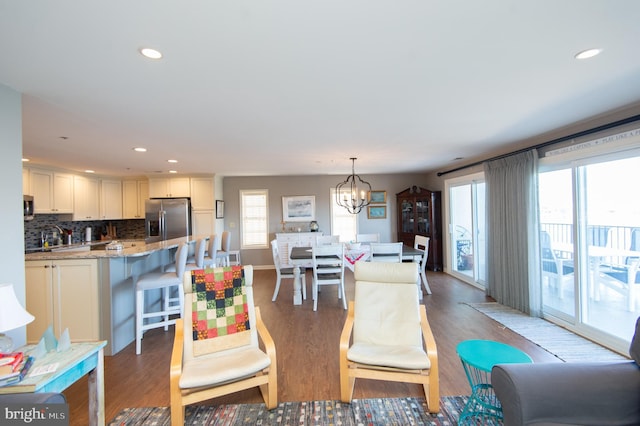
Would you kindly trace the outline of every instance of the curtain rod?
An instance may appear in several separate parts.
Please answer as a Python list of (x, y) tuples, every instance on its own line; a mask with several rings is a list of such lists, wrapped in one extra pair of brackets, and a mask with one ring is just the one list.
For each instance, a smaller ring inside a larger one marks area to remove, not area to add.
[(640, 115), (636, 115), (631, 117), (600, 126), (587, 130), (579, 132), (542, 143), (526, 148), (520, 149), (516, 151), (486, 159), (445, 171), (437, 173), (437, 177), (482, 164), (487, 161), (491, 161), (504, 158), (522, 153), (533, 149), (537, 149), (562, 142), (608, 129), (640, 120)]

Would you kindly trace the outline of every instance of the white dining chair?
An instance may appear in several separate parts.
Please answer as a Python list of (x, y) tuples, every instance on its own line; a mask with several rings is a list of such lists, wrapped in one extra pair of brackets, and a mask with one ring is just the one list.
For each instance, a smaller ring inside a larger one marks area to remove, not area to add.
[[(430, 295), (432, 292), (429, 286), (426, 275), (426, 265), (428, 257), (429, 251), (429, 237), (418, 235), (416, 235), (414, 239), (414, 248), (419, 250), (423, 250), (424, 252), (419, 262), (419, 281), (421, 280), (426, 292)], [(420, 288), (420, 281), (418, 285)]]
[(370, 243), (371, 251), (371, 255), (370, 260), (373, 262), (385, 262), (402, 263), (402, 249), (403, 245), (402, 241), (397, 243)]
[(315, 243), (316, 246), (331, 244), (338, 244), (339, 242), (339, 235), (318, 235), (320, 236), (316, 236)]
[(371, 233), (369, 234), (357, 234), (356, 237), (356, 242), (361, 243), (376, 243), (380, 242), (379, 234), (377, 233)]
[[(271, 241), (272, 254), (274, 265), (276, 272), (276, 283), (272, 299), (272, 301), (276, 301), (279, 291), (282, 278), (291, 279), (295, 279), (294, 268), (292, 267), (283, 267), (278, 247), (277, 239)], [(300, 274), (303, 300), (306, 300), (306, 278), (305, 280), (306, 271), (304, 267), (300, 267)]]
[(344, 309), (347, 310), (347, 305), (344, 287), (344, 246), (341, 244), (332, 244), (330, 245), (317, 246), (312, 248), (313, 274), (313, 281), (312, 286), (314, 306), (313, 310), (317, 311), (318, 292), (320, 286), (333, 285), (338, 285), (338, 299), (342, 299)]

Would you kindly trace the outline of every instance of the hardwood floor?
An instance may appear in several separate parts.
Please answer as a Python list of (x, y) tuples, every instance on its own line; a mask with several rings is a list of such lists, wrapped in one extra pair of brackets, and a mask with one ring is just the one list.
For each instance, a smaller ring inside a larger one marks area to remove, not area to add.
[[(346, 313), (337, 297), (337, 291), (332, 287), (324, 287), (319, 296), (317, 312), (313, 312), (310, 287), (311, 275), (307, 274), (308, 298), (301, 306), (292, 306), (291, 280), (283, 280), (277, 302), (271, 302), (275, 281), (275, 272), (271, 270), (254, 271), (254, 295), (256, 305), (260, 306), (263, 318), (276, 344), (278, 363), (278, 401), (291, 401), (335, 399), (340, 398), (338, 352), (339, 338)], [(527, 353), (537, 362), (559, 362), (557, 358), (465, 304), (475, 302), (492, 301), (479, 290), (445, 274), (427, 271), (427, 275), (433, 294), (424, 298), (429, 321), (438, 347), (441, 395), (463, 395), (471, 392), (455, 348), (459, 342), (468, 339), (488, 339), (500, 341), (519, 348)], [(143, 341), (141, 355), (135, 356), (135, 342), (114, 356), (105, 357), (105, 406), (107, 423), (125, 407), (169, 406), (168, 373), (174, 330), (155, 329), (147, 332)], [(421, 386), (359, 379), (355, 383), (354, 398), (423, 396)], [(87, 378), (71, 386), (65, 393), (69, 404), (71, 425), (87, 425), (88, 419)], [(225, 403), (261, 403), (262, 399), (258, 390), (254, 389), (209, 401), (213, 405)], [(354, 295), (353, 273), (347, 272), (346, 294), (349, 301)]]

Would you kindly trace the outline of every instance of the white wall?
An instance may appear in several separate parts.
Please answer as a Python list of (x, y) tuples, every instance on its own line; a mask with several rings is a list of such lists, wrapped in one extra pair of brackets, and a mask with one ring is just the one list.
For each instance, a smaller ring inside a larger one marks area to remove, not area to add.
[[(0, 224), (0, 283), (12, 283), (19, 301), (24, 305), (25, 297), (24, 250), (24, 225), (22, 209), (22, 160), (21, 94), (4, 85), (0, 85), (0, 181), (4, 183), (0, 188), (0, 215), (1, 219)], [(26, 327), (6, 333), (14, 339), (14, 346), (18, 347), (26, 344)]]

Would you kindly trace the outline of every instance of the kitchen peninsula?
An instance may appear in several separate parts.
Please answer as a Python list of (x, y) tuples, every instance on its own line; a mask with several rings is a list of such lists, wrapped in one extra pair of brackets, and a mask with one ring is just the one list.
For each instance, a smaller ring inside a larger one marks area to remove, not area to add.
[[(124, 244), (123, 250), (46, 251), (27, 253), (25, 257), (26, 293), (26, 307), (36, 318), (27, 328), (27, 343), (36, 343), (49, 325), (53, 325), (56, 338), (68, 327), (72, 341), (85, 341), (106, 340), (105, 355), (114, 355), (135, 340), (135, 281), (139, 275), (172, 263), (174, 250), (184, 241), (192, 246), (199, 237), (190, 236), (146, 244), (142, 240), (132, 244)], [(159, 291), (156, 297), (146, 303), (156, 303), (160, 296)]]

